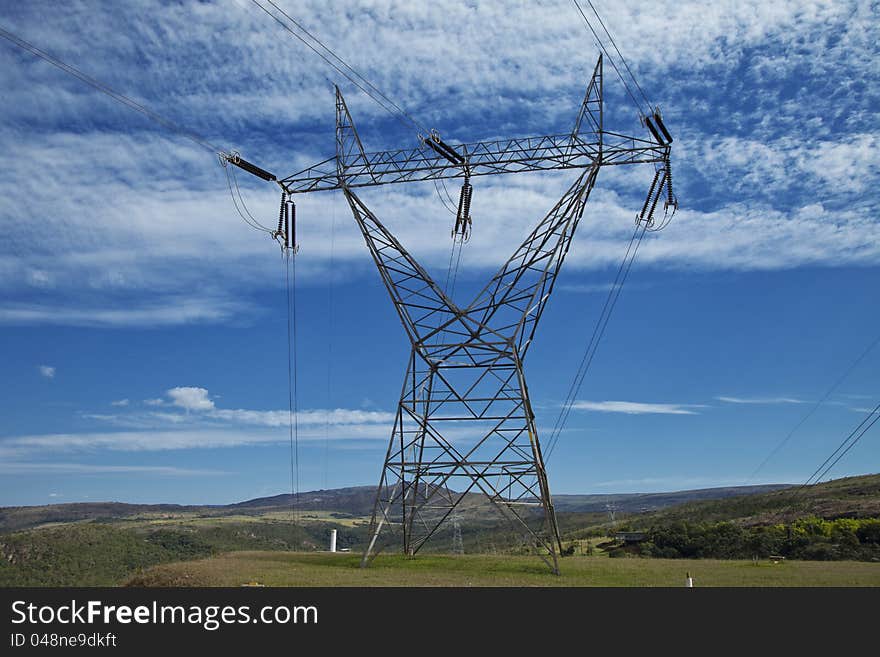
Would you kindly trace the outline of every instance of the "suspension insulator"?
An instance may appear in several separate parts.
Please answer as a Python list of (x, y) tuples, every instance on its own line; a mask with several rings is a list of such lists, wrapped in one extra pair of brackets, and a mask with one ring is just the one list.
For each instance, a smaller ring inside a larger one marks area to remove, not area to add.
[(465, 165), (465, 159), (450, 146), (440, 139), (438, 135), (432, 134), (429, 138), (424, 140), (424, 143), (437, 153), (455, 165)]
[(282, 248), (286, 250), (290, 248), (290, 229), (289, 212), (289, 208), (286, 202), (284, 208), (283, 217)]
[(465, 181), (461, 189), (455, 225), (453, 232), (453, 238), (460, 235), (464, 240), (469, 236), (471, 222), (470, 213), (470, 208), (472, 197), (472, 187), (469, 182), (469, 176), (465, 176)]
[(279, 211), (279, 215), (278, 226), (274, 237), (278, 237), (282, 235), (283, 231), (287, 197), (286, 192), (282, 192), (281, 197), (281, 202)]
[(658, 188), (651, 204), (648, 216), (646, 220), (647, 225), (649, 226), (653, 225), (653, 218), (655, 210), (661, 196), (664, 183), (666, 179), (665, 170), (660, 170), (662, 175), (659, 188)]
[(671, 165), (667, 159), (666, 164), (666, 185), (667, 197), (663, 210), (668, 211), (669, 207), (673, 207), (673, 213), (677, 208), (678, 204), (673, 191), (673, 181), (671, 169)]
[(662, 133), (665, 138), (667, 144), (670, 144), (674, 141), (664, 124), (661, 117), (659, 111), (655, 111), (653, 117), (659, 129)]
[(648, 128), (651, 133), (654, 137), (658, 144), (665, 145), (664, 139), (659, 133), (652, 122), (650, 117), (645, 117), (645, 124)]
[(248, 172), (269, 182), (276, 181), (276, 176), (273, 174), (243, 159), (235, 152), (232, 157), (227, 157), (227, 161)]
[(470, 218), (470, 209), (472, 197), (473, 189), (469, 183), (465, 183), (465, 190), (464, 209), (463, 213), (465, 218)]
[(661, 170), (657, 170), (652, 181), (649, 191), (647, 195), (641, 211), (638, 216), (638, 220), (640, 221), (644, 219), (650, 202), (654, 194), (659, 178), (660, 178)]
[(296, 239), (296, 204), (291, 200), (288, 201), (289, 209), (289, 217), (287, 212), (286, 217), (287, 224), (285, 228), (286, 242), (286, 249), (292, 249), (293, 253), (297, 252), (299, 248)]

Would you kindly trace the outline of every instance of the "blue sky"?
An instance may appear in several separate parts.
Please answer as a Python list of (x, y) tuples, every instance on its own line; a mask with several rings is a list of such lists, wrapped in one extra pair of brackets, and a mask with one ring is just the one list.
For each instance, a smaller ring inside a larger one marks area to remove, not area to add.
[[(878, 23), (870, 2), (638, 2), (596, 3), (643, 87), (676, 137), (673, 156), (680, 210), (667, 230), (646, 238), (558, 447), (549, 458), (551, 490), (560, 493), (651, 491), (806, 479), (880, 398), (880, 346), (869, 353), (831, 397), (753, 478), (753, 471), (880, 332), (876, 291), (880, 283)], [(97, 500), (144, 502), (223, 503), (289, 490), (284, 278), (277, 246), (237, 218), (217, 158), (4, 41), (0, 45), (0, 142), (4, 155), (0, 205), (0, 505)], [(221, 146), (284, 176), (333, 155), (333, 83), (340, 83), (368, 150), (416, 146), (416, 135), (384, 112), (246, 0), (211, 3), (4, 3), (2, 26)], [(569, 131), (598, 52), (570, 2), (289, 2), (282, 6), (409, 112), (451, 142)], [(300, 250), (297, 261), (301, 489), (376, 484), (408, 353), (407, 341), (344, 201), (337, 193), (298, 198)], [(651, 178), (650, 167), (604, 168), (525, 366), (541, 432), (548, 436), (601, 307)], [(473, 239), (464, 247), (458, 292), (464, 297), (497, 268), (573, 179), (573, 172), (475, 178)], [(361, 196), (438, 279), (445, 275), (452, 219), (429, 183), (367, 190)], [(640, 135), (636, 112), (609, 66), (606, 70), (606, 120), (612, 129)], [(830, 473), (838, 476), (880, 471), (880, 435), (875, 428)], [(277, 212), (277, 187), (241, 178), (250, 210), (270, 225)]]

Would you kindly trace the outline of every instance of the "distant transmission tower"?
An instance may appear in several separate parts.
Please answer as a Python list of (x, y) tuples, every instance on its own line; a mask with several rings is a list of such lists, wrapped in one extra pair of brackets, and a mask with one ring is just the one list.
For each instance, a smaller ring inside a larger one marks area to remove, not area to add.
[(608, 511), (609, 517), (612, 527), (614, 526), (615, 522), (615, 517), (616, 507), (614, 503), (606, 504), (606, 510)]
[(453, 531), (453, 539), (452, 550), (454, 554), (464, 554), (463, 542), (461, 528), (460, 515), (457, 509), (452, 513)]
[[(394, 424), (380, 478), (363, 566), (376, 555), (379, 533), (388, 526), (402, 533), (403, 553), (414, 556), (453, 514), (467, 494), (480, 493), (493, 504), (556, 573), (561, 543), (523, 364), (592, 189), (602, 166), (649, 163), (656, 168), (653, 182), (636, 223), (646, 229), (654, 225), (654, 210), (662, 198), (666, 209), (675, 208), (669, 159), (671, 140), (658, 111), (642, 118), (654, 139), (643, 139), (607, 131), (603, 127), (603, 75), (600, 55), (571, 133), (449, 145), (435, 132), (421, 137), (421, 148), (366, 153), (341, 92), (336, 88), (336, 156), (281, 180), (283, 217), (295, 217), (292, 195), (325, 190), (342, 190), (412, 346)], [(465, 306), (455, 303), (354, 191), (358, 188), (405, 182), (463, 179), (453, 234), (455, 240), (466, 241), (471, 229), (472, 177), (495, 174), (566, 169), (577, 170), (573, 183), (474, 299)], [(229, 161), (265, 179), (276, 180), (273, 175), (237, 157)]]

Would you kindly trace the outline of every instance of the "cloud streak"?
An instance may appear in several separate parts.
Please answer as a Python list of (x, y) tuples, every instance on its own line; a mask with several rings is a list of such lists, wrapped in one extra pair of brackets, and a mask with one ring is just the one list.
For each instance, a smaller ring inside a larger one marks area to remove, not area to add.
[(685, 404), (651, 403), (624, 401), (576, 401), (572, 406), (573, 410), (609, 413), (620, 413), (634, 415), (652, 414), (675, 415), (696, 415), (695, 408), (701, 408), (701, 405)]
[(791, 397), (744, 397), (722, 396), (718, 396), (714, 398), (719, 401), (731, 404), (746, 404), (765, 405), (788, 404), (801, 404), (810, 403), (806, 400), (803, 400)]
[[(88, 451), (103, 450), (127, 452), (170, 451), (178, 450), (227, 448), (287, 443), (287, 433), (264, 430), (238, 430), (225, 428), (186, 428), (175, 430), (154, 430), (40, 434), (16, 436), (3, 439), (2, 446), (11, 452), (16, 450), (19, 456), (30, 454), (47, 454), (59, 451)], [(383, 425), (346, 425), (343, 430), (334, 432), (330, 439), (334, 441), (351, 440), (388, 440), (389, 428)], [(323, 430), (313, 429), (300, 432), (299, 441), (323, 441), (326, 437)]]
[[(135, 474), (188, 477), (193, 476), (215, 476), (232, 474), (231, 472), (220, 470), (180, 468), (171, 466), (115, 465), (57, 462), (32, 462), (10, 461), (0, 463), (0, 473), (7, 475), (30, 475), (51, 474), (56, 475), (75, 474)], [(50, 497), (54, 497), (58, 494), (51, 494)]]

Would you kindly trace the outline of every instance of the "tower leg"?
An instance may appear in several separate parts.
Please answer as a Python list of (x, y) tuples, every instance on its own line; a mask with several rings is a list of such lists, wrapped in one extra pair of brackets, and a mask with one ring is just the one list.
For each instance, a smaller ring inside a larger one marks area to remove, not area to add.
[(400, 528), (404, 554), (415, 555), (459, 507), (490, 501), (557, 574), (561, 542), (522, 364), (595, 181), (599, 166), (584, 171), (469, 306), (462, 308), (454, 303), (382, 223), (349, 188), (344, 190), (353, 214), (413, 347), (372, 514), (369, 540), (362, 562), (365, 566), (381, 548), (378, 538), (383, 529)]
[(418, 350), (413, 349), (379, 485), (370, 526), (369, 541), (361, 563), (366, 566), (381, 549), (378, 535), (386, 528), (400, 529), (403, 553), (414, 556), (459, 508), (491, 502), (503, 518), (510, 522), (525, 544), (535, 549), (554, 573), (558, 573), (559, 533), (522, 369), (512, 345), (478, 365), (476, 355), (487, 350), (483, 343), (461, 345), (460, 354), (438, 363), (427, 360)]

